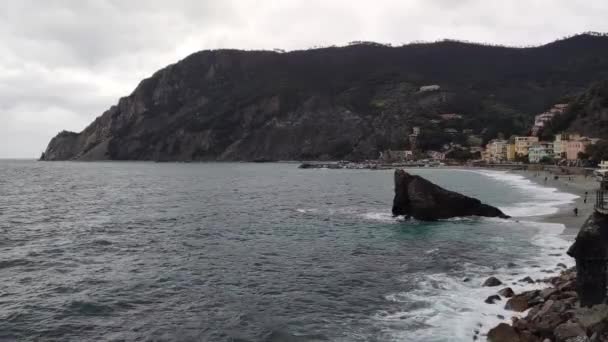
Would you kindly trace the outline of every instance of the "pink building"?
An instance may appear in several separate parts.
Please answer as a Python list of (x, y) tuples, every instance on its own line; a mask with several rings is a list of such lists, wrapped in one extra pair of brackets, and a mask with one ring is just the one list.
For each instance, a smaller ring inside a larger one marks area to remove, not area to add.
[(565, 142), (566, 155), (566, 159), (571, 160), (577, 160), (579, 152), (585, 152), (587, 147), (593, 143), (591, 139), (584, 137), (573, 140), (569, 140)]

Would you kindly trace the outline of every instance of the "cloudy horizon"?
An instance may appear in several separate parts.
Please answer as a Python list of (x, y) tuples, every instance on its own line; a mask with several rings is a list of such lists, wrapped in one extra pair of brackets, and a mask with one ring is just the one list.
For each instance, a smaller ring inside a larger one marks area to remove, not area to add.
[(263, 1), (212, 1), (176, 0), (168, 4), (163, 1), (64, 1), (6, 0), (0, 10), (0, 96), (0, 158), (36, 158), (46, 147), (49, 140), (61, 130), (80, 131), (94, 119), (124, 96), (128, 95), (142, 79), (196, 51), (221, 48), (298, 50), (317, 46), (344, 45), (351, 41), (362, 40), (399, 45), (415, 41), (433, 41), (443, 39), (455, 39), (514, 46), (541, 45), (563, 37), (587, 31), (608, 32), (608, 1), (564, 1), (536, 0), (503, 2), (475, 0), (423, 0), (331, 1), (311, 0)]

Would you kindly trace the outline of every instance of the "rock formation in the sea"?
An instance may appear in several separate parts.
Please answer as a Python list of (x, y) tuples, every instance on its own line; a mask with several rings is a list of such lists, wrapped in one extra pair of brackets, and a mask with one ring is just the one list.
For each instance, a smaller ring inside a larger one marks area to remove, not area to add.
[(575, 241), (568, 251), (568, 254), (576, 260), (577, 274), (577, 290), (580, 300), (582, 306), (590, 306), (602, 303), (606, 301), (607, 281), (608, 241), (608, 217), (595, 213), (588, 218), (579, 231)]
[[(533, 48), (512, 48), (448, 41), (424, 44), (411, 44), (397, 47), (361, 42), (346, 46), (287, 52), (222, 50), (197, 52), (143, 80), (131, 94), (106, 111), (80, 133), (64, 132), (52, 139), (41, 160), (145, 160), (170, 161), (249, 160), (356, 160), (375, 159), (383, 149), (404, 150), (413, 127), (422, 128), (415, 145), (422, 150), (438, 149), (452, 141), (466, 141), (471, 131), (485, 139), (500, 132), (507, 136), (523, 132), (534, 115), (546, 109), (547, 104), (559, 102), (566, 95), (577, 93), (608, 72), (608, 37), (585, 34)], [(444, 117), (447, 112), (461, 115)], [(448, 135), (446, 127), (454, 129)]]
[(478, 216), (508, 218), (504, 213), (495, 207), (483, 203), (477, 199), (473, 198), (451, 191), (445, 189), (419, 176), (410, 174), (401, 169), (397, 169), (394, 174), (395, 190), (395, 194), (392, 211), (394, 215), (401, 215), (421, 220), (431, 220), (446, 219), (455, 217)]

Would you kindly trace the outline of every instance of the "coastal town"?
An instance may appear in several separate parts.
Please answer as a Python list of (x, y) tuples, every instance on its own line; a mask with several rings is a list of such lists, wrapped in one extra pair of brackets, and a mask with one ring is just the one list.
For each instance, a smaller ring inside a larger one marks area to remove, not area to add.
[[(340, 161), (336, 162), (305, 162), (301, 168), (366, 168), (379, 169), (406, 166), (418, 166), (431, 167), (447, 165), (492, 166), (502, 167), (529, 164), (537, 164), (567, 167), (587, 167), (594, 166), (601, 161), (590, 161), (589, 147), (595, 145), (602, 139), (582, 135), (576, 132), (560, 132), (556, 134), (547, 135), (546, 129), (554, 120), (567, 111), (568, 103), (557, 103), (546, 111), (535, 116), (529, 127), (528, 134), (505, 137), (500, 133), (493, 139), (484, 142), (481, 133), (468, 128), (456, 129), (457, 122), (463, 120), (464, 114), (452, 113), (438, 114), (437, 119), (429, 120), (432, 125), (442, 125), (444, 134), (455, 137), (438, 149), (424, 149), (420, 147), (420, 138), (425, 132), (421, 126), (414, 126), (406, 139), (409, 149), (395, 150), (386, 150), (379, 153), (378, 159), (361, 162)], [(438, 85), (420, 86), (420, 93), (440, 90)], [(464, 143), (455, 142), (464, 139)]]
[[(463, 161), (463, 158), (454, 158), (455, 152), (464, 153), (471, 158), (465, 158), (473, 162), (493, 164), (508, 163), (554, 164), (570, 166), (584, 166), (584, 161), (588, 157), (586, 153), (589, 146), (597, 143), (601, 139), (582, 136), (581, 134), (564, 132), (554, 135), (551, 141), (541, 139), (544, 128), (556, 117), (563, 114), (567, 110), (568, 104), (555, 104), (552, 108), (535, 116), (534, 122), (529, 131), (529, 135), (521, 136), (512, 136), (508, 138), (498, 137), (489, 141), (483, 147), (481, 138), (469, 129), (462, 129), (461, 133), (466, 135), (466, 144), (451, 143), (444, 145), (442, 150), (416, 151), (417, 140), (423, 130), (419, 127), (414, 127), (408, 138), (409, 143), (413, 148), (409, 150), (395, 151), (389, 150), (381, 153), (379, 160), (385, 162), (404, 162), (425, 159), (432, 162)], [(449, 113), (438, 115), (444, 121), (458, 120), (463, 118), (462, 114)], [(456, 134), (460, 132), (453, 128), (445, 128), (446, 133)]]

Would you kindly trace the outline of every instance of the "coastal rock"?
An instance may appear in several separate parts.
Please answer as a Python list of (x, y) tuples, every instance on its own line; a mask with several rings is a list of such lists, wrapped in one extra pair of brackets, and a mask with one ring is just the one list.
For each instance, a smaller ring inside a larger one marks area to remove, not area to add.
[(504, 288), (499, 291), (498, 290), (498, 294), (506, 298), (510, 298), (514, 295), (514, 291), (509, 287), (505, 287), (507, 288)]
[(557, 342), (584, 342), (589, 340), (584, 329), (578, 323), (570, 322), (570, 321), (560, 325), (555, 329), (554, 334)]
[(530, 277), (528, 276), (524, 278), (519, 280), (521, 282), (525, 282), (531, 284), (535, 283), (535, 281)]
[(488, 332), (488, 336), (487, 340), (490, 342), (521, 342), (518, 334), (513, 327), (505, 323), (501, 323), (496, 327), (492, 329)]
[(474, 216), (478, 216), (508, 218), (503, 212), (492, 206), (483, 203), (477, 199), (473, 198), (451, 191), (445, 189), (417, 175), (411, 175), (403, 170), (397, 169), (394, 174), (395, 190), (395, 194), (392, 211), (393, 215), (402, 215), (420, 220), (430, 221), (455, 217)]
[(588, 332), (593, 332), (597, 333), (608, 332), (608, 305), (604, 304), (599, 304), (601, 305), (596, 305), (590, 308), (580, 308), (575, 311), (574, 315), (577, 319), (578, 323)]
[(558, 290), (554, 288), (546, 288), (542, 290), (541, 291), (541, 296), (542, 296), (544, 300), (548, 300), (552, 296), (558, 292)]
[(492, 295), (488, 297), (487, 297), (485, 301), (484, 302), (488, 304), (494, 304), (496, 302), (501, 300), (501, 297), (497, 295)]
[(492, 287), (502, 285), (502, 282), (497, 278), (492, 276), (485, 280), (482, 286), (487, 287)]
[(528, 309), (529, 308), (527, 299), (522, 296), (514, 296), (508, 300), (505, 306), (505, 309), (518, 312), (522, 312)]
[(579, 231), (574, 243), (569, 249), (567, 254), (576, 259), (576, 268), (577, 272), (576, 281), (576, 290), (579, 296), (581, 306), (590, 306), (603, 303), (606, 299), (607, 273), (606, 267), (608, 259), (608, 217), (595, 213), (588, 218)]

